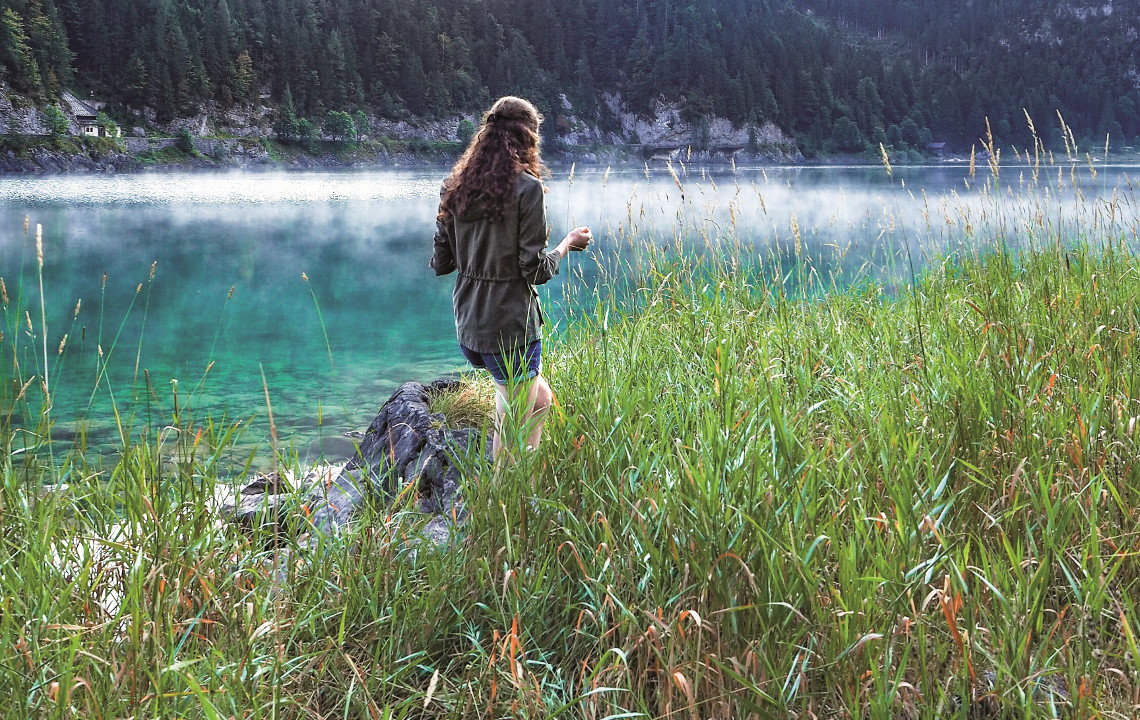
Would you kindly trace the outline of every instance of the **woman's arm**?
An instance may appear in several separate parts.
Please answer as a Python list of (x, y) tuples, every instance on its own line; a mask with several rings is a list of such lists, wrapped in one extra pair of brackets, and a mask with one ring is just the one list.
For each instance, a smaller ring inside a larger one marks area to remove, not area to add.
[(546, 221), (544, 191), (541, 183), (535, 182), (527, 185), (519, 200), (519, 226), (518, 257), (521, 274), (532, 285), (544, 284), (557, 274), (559, 263), (563, 255), (556, 250), (546, 252), (546, 245), (549, 233)]
[[(450, 218), (442, 219), (437, 214), (437, 229), (433, 243), (433, 255), (429, 265), (434, 269), (437, 276), (446, 275), (456, 270), (454, 251), (453, 225)], [(441, 198), (445, 191), (441, 189)]]
[(586, 250), (592, 239), (589, 228), (585, 227), (574, 228), (553, 250), (546, 251), (546, 245), (549, 235), (545, 217), (544, 192), (540, 184), (535, 184), (524, 193), (520, 200), (519, 257), (520, 269), (524, 278), (533, 285), (544, 284), (557, 274), (560, 261), (571, 251)]
[(433, 254), (430, 264), (437, 276), (446, 275), (456, 270), (453, 250), (452, 231), (450, 221), (437, 221), (437, 230), (433, 243)]

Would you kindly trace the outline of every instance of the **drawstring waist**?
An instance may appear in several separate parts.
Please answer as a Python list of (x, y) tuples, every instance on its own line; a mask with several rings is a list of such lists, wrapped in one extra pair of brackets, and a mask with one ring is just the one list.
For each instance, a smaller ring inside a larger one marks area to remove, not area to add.
[(525, 281), (522, 277), (507, 278), (489, 277), (463, 271), (458, 271), (457, 275), (466, 279), (477, 280), (487, 282), (503, 283)]

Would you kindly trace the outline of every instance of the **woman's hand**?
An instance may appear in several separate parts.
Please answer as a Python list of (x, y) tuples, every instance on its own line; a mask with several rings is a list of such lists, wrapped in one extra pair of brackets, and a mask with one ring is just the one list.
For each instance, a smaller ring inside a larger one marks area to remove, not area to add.
[(583, 251), (587, 249), (593, 239), (590, 229), (585, 226), (572, 229), (561, 242), (557, 248), (563, 258), (571, 251)]

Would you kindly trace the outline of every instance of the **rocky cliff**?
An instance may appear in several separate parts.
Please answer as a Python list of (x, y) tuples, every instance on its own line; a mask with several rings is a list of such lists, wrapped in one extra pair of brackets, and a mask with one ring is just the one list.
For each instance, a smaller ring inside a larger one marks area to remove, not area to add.
[[(90, 143), (44, 143), (49, 129), (41, 107), (0, 85), (0, 132), (10, 136), (0, 155), (0, 172), (106, 172), (132, 170), (155, 165), (193, 167), (241, 167), (255, 165), (298, 167), (323, 167), (450, 162), (456, 152), (460, 125), (464, 120), (479, 122), (477, 114), (438, 119), (395, 119), (367, 116), (367, 126), (359, 131), (362, 144), (354, 152), (345, 154), (319, 141), (295, 152), (274, 153), (269, 146), (277, 110), (261, 102), (224, 108), (212, 102), (201, 107), (194, 115), (161, 123), (152, 109), (145, 109), (122, 127), (124, 137), (117, 144), (107, 141), (93, 148)], [(552, 163), (637, 163), (683, 153), (687, 159), (716, 162), (736, 158), (748, 161), (795, 162), (803, 159), (793, 139), (769, 122), (756, 127), (738, 126), (716, 116), (686, 122), (677, 104), (659, 103), (650, 117), (624, 111), (620, 97), (606, 94), (601, 99), (611, 119), (606, 130), (578, 116), (573, 106), (566, 99), (547, 122), (546, 156)], [(180, 157), (171, 151), (177, 135), (186, 131), (195, 138), (195, 151)], [(41, 140), (12, 140), (20, 135)]]

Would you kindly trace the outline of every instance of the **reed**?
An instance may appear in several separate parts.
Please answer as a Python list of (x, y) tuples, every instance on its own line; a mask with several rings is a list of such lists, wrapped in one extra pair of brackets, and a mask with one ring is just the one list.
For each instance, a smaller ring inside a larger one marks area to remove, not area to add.
[[(464, 458), (467, 518), (459, 540), (440, 553), (417, 544), (409, 491), (392, 507), (367, 507), (352, 531), (336, 537), (276, 536), (268, 527), (247, 533), (216, 521), (214, 495), (249, 472), (229, 456), (243, 423), (195, 417), (189, 399), (166, 392), (152, 400), (171, 424), (135, 434), (105, 467), (61, 457), (50, 463), (22, 440), (32, 431), (0, 418), (0, 687), (0, 715), (17, 718), (639, 717), (760, 718), (1135, 717), (1140, 703), (1140, 573), (1137, 339), (1140, 329), (1140, 276), (1132, 186), (1094, 195), (1075, 161), (1038, 176), (1039, 153), (975, 181), (972, 194), (929, 209), (911, 256), (888, 218), (879, 266), (853, 265), (845, 247), (820, 247), (810, 226), (776, 227), (763, 243), (737, 234), (736, 224), (717, 221), (719, 191), (682, 165), (684, 204), (663, 231), (633, 213), (602, 241), (625, 249), (556, 343), (545, 367), (558, 396), (542, 446), (496, 474), (475, 456)], [(38, 373), (26, 373), (29, 342), (22, 299), (5, 305), (3, 409), (26, 402)], [(491, 388), (474, 381), (435, 402), (451, 422), (472, 422), (489, 414)], [(304, 530), (306, 509), (298, 503), (282, 520)], [(282, 470), (306, 471), (282, 452)]]

